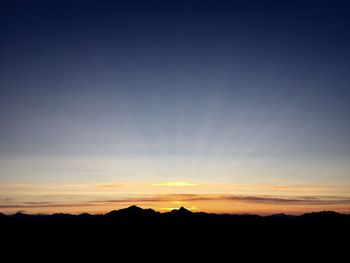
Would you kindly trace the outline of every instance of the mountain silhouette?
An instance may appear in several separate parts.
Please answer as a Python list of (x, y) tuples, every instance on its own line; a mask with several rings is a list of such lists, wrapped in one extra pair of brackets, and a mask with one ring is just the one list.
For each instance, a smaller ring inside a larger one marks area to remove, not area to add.
[(8, 216), (4, 215), (6, 214), (0, 213), (0, 222), (2, 222), (8, 220)]
[(259, 226), (272, 227), (283, 224), (291, 228), (310, 226), (311, 227), (317, 226), (350, 227), (350, 215), (342, 214), (331, 211), (326, 211), (307, 213), (299, 216), (295, 216), (283, 214), (274, 214), (269, 216), (249, 215), (221, 214), (210, 214), (202, 212), (193, 212), (183, 207), (173, 210), (169, 212), (161, 213), (149, 208), (144, 209), (134, 205), (127, 208), (111, 211), (105, 214), (98, 215), (84, 214), (77, 215), (58, 213), (50, 215), (31, 215), (20, 212), (8, 216), (4, 214), (0, 213), (0, 225), (10, 224), (11, 226), (20, 225), (24, 223), (37, 225), (44, 224), (61, 224), (79, 226), (80, 224), (93, 226), (104, 225), (112, 226), (116, 227), (120, 224), (124, 225), (154, 225), (152, 226), (171, 225), (175, 226), (178, 224), (195, 226), (218, 225), (239, 229), (243, 227)]
[(163, 213), (158, 212), (150, 208), (144, 209), (135, 205), (129, 207), (111, 211), (105, 214), (97, 215), (93, 215), (86, 213), (77, 215), (61, 213), (56, 213), (49, 215), (34, 214), (34, 215), (27, 214), (20, 211), (12, 215), (6, 215), (0, 212), (0, 218), (3, 219), (29, 220), (40, 220), (38, 219), (47, 220), (53, 219), (60, 220), (75, 219), (79, 218), (88, 220), (93, 219), (98, 219), (102, 221), (106, 219), (133, 218), (138, 219), (152, 218), (161, 220), (165, 220), (170, 217), (175, 218), (191, 217), (198, 219), (204, 218), (208, 220), (231, 221), (263, 221), (263, 220), (267, 221), (270, 219), (287, 220), (293, 222), (301, 222), (299, 221), (308, 222), (310, 221), (319, 222), (335, 221), (350, 222), (350, 215), (346, 214), (342, 214), (332, 211), (322, 211), (303, 214), (299, 216), (289, 215), (283, 213), (270, 215), (265, 217), (252, 214), (210, 214), (203, 212), (193, 212), (181, 206), (179, 209), (173, 209), (172, 211)]
[(295, 216), (283, 213), (276, 213), (278, 214), (273, 214), (269, 216), (266, 217), (270, 218), (285, 219), (290, 219), (295, 217)]
[[(74, 249), (77, 245), (90, 246), (92, 250), (102, 246), (102, 252), (107, 246), (113, 249), (127, 246), (131, 249), (136, 244), (157, 249), (161, 246), (174, 248), (180, 244), (191, 248), (194, 244), (208, 244), (226, 247), (227, 251), (231, 251), (232, 246), (243, 244), (249, 248), (260, 247), (265, 244), (271, 250), (271, 244), (266, 239), (272, 239), (276, 248), (283, 245), (287, 248), (287, 241), (298, 240), (297, 242), (304, 242), (307, 247), (312, 243), (322, 245), (328, 240), (341, 245), (340, 241), (350, 235), (350, 215), (342, 214), (330, 211), (324, 211), (295, 216), (277, 214), (269, 216), (226, 214), (213, 214), (201, 212), (193, 212), (183, 207), (162, 213), (149, 209), (144, 209), (136, 206), (132, 206), (127, 208), (111, 211), (105, 214), (92, 215), (88, 214), (75, 215), (58, 213), (50, 215), (31, 215), (21, 212), (11, 215), (0, 214), (0, 228), (3, 241), (13, 244), (22, 243), (24, 247), (34, 244), (43, 246), (55, 244), (60, 247), (64, 244), (69, 244)], [(295, 244), (291, 242), (288, 248), (293, 248)], [(344, 238), (336, 238), (340, 233)], [(130, 255), (136, 254), (135, 250)]]
[(24, 213), (20, 211), (18, 212), (13, 215), (12, 214), (12, 218), (17, 219), (31, 219), (37, 216), (38, 215), (29, 215)]
[(56, 213), (48, 216), (51, 218), (58, 219), (70, 219), (75, 217), (74, 215), (62, 213)]
[(194, 215), (192, 214), (194, 213), (189, 210), (183, 207), (178, 208), (180, 209), (175, 209), (169, 212), (171, 214), (175, 216), (187, 216)]
[(114, 210), (104, 215), (106, 217), (125, 217), (123, 216), (132, 217), (147, 217), (155, 215), (159, 213), (157, 212), (152, 209), (143, 209), (137, 206), (134, 205), (127, 208), (116, 210)]

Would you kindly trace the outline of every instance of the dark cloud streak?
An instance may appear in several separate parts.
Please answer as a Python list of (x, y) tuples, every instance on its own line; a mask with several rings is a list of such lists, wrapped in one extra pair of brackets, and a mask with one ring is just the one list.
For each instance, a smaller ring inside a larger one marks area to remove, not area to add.
[(0, 209), (25, 208), (29, 208), (78, 207), (101, 206), (104, 204), (111, 204), (116, 203), (130, 205), (128, 204), (152, 203), (178, 201), (191, 202), (198, 202), (202, 201), (209, 202), (218, 202), (222, 201), (226, 202), (240, 202), (256, 204), (285, 205), (350, 205), (350, 197), (322, 196), (309, 196), (287, 197), (261, 196), (224, 195), (208, 195), (186, 194), (175, 194), (171, 195), (147, 196), (142, 197), (128, 198), (97, 200), (92, 200), (84, 202), (74, 203), (37, 202), (25, 202), (1, 204)]

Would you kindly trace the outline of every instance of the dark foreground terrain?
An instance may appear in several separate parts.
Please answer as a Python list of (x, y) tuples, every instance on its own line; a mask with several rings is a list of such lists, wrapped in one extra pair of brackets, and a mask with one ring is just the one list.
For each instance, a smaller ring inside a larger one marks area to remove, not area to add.
[[(247, 258), (256, 257), (257, 250), (273, 254), (283, 251), (290, 257), (301, 252), (306, 252), (316, 255), (321, 255), (332, 251), (333, 256), (340, 255), (348, 250), (350, 233), (350, 215), (341, 214), (328, 211), (304, 214), (299, 216), (293, 216), (280, 214), (263, 217), (256, 215), (224, 215), (201, 213), (193, 213), (183, 208), (166, 213), (160, 213), (150, 209), (143, 209), (133, 206), (125, 209), (115, 210), (103, 215), (94, 215), (86, 214), (76, 215), (64, 214), (42, 215), (30, 215), (19, 213), (9, 216), (0, 213), (0, 226), (2, 246), (3, 250), (36, 247), (36, 251), (30, 248), (30, 252), (51, 251), (57, 256), (70, 250), (77, 252), (82, 248), (84, 255), (98, 251), (122, 253), (130, 249), (134, 251), (129, 257), (140, 256), (137, 251), (141, 248), (149, 250), (172, 253), (177, 251), (197, 253), (201, 255), (219, 250), (224, 254), (241, 253), (243, 248), (251, 252), (245, 254)], [(335, 247), (335, 251), (330, 249)]]

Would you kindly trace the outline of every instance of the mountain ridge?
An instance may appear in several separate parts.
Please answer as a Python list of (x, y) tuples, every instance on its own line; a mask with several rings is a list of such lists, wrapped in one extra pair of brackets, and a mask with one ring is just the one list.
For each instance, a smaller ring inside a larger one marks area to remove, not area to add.
[(133, 204), (132, 206), (115, 210), (110, 211), (104, 214), (91, 214), (87, 213), (75, 214), (64, 213), (42, 214), (27, 214), (22, 211), (16, 212), (15, 214), (7, 215), (0, 212), (0, 216), (2, 219), (5, 218), (22, 219), (27, 218), (62, 218), (62, 219), (83, 217), (86, 218), (103, 217), (107, 217), (144, 216), (158, 216), (160, 217), (168, 215), (175, 216), (202, 216), (225, 217), (240, 217), (242, 218), (247, 217), (266, 218), (285, 219), (302, 218), (325, 217), (329, 218), (342, 217), (349, 217), (350, 219), (350, 214), (346, 214), (340, 213), (333, 211), (320, 211), (310, 212), (299, 215), (292, 215), (281, 213), (273, 214), (264, 216), (255, 214), (227, 214), (200, 212), (193, 212), (183, 207), (166, 212), (162, 213), (151, 208), (142, 208)]

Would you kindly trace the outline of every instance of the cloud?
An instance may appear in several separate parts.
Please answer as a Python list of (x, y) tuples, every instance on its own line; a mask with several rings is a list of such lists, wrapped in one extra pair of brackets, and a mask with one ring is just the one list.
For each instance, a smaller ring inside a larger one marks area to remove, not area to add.
[(41, 202), (23, 202), (21, 203), (16, 203), (10, 204), (0, 205), (0, 209), (4, 209), (25, 208), (50, 208), (71, 207), (78, 207), (95, 206), (95, 204), (93, 203), (61, 203)]
[(155, 186), (159, 186), (176, 187), (186, 187), (195, 186), (199, 185), (194, 183), (188, 182), (161, 182), (159, 183), (152, 183), (151, 185)]
[(8, 197), (1, 197), (0, 200), (0, 202), (7, 203), (5, 202), (10, 202), (15, 199)]
[(342, 204), (350, 204), (350, 198), (344, 197), (335, 197), (313, 196), (290, 197), (282, 197), (260, 196), (220, 196), (219, 199), (221, 200), (238, 201), (242, 201), (252, 203), (257, 203), (280, 204), (286, 204), (291, 205), (295, 204), (314, 205), (319, 205)]
[(133, 203), (131, 202), (140, 203), (154, 202), (175, 201), (193, 202), (200, 201), (227, 201), (253, 203), (277, 204), (295, 205), (293, 204), (312, 205), (321, 205), (344, 204), (350, 204), (350, 197), (322, 196), (309, 196), (287, 197), (263, 196), (253, 196), (231, 195), (208, 195), (186, 194), (171, 194), (169, 195), (160, 195), (148, 197), (141, 197), (103, 200), (91, 201), (89, 202), (106, 203)]
[(95, 200), (89, 201), (87, 202), (94, 203), (130, 203), (134, 202), (135, 203), (154, 202), (167, 201), (169, 200), (166, 196), (162, 197), (163, 196), (160, 196), (156, 197), (143, 197), (127, 198), (113, 199), (99, 200)]
[(63, 202), (59, 203), (55, 202), (37, 202), (33, 201), (27, 202), (8, 202), (4, 204), (0, 204), (0, 209), (9, 209), (48, 208), (73, 207), (109, 207), (114, 204), (123, 205), (142, 204), (146, 204), (152, 207), (154, 205), (162, 205), (166, 203), (187, 202), (194, 205), (197, 202), (204, 202), (214, 204), (221, 202), (229, 202), (253, 204), (285, 205), (308, 205), (312, 206), (327, 205), (350, 205), (350, 197), (328, 196), (286, 196), (282, 197), (276, 196), (257, 196), (249, 195), (251, 196), (237, 195), (222, 195), (210, 194), (206, 195), (196, 194), (166, 194), (164, 195), (156, 195), (138, 196), (122, 198), (93, 200), (73, 202)]
[(106, 184), (99, 185), (96, 187), (105, 188), (119, 188), (124, 186), (121, 184), (113, 183), (110, 183)]

